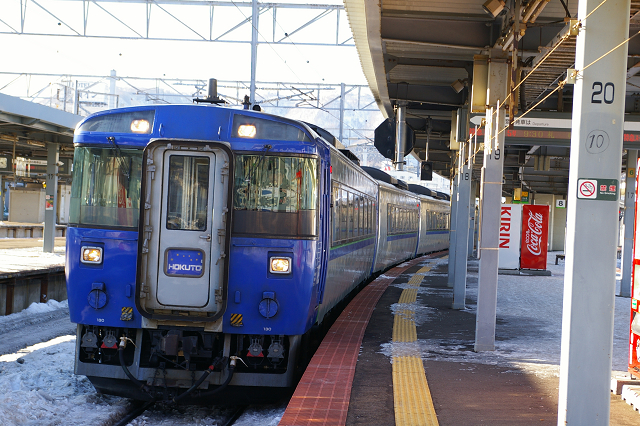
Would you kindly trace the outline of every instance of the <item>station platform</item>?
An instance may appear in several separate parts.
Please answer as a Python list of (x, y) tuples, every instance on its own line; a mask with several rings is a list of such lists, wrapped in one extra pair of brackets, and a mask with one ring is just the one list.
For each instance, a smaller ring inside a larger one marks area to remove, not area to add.
[(43, 239), (35, 237), (29, 238), (0, 238), (0, 316), (18, 312), (28, 307), (34, 302), (45, 303), (51, 299), (61, 301), (67, 299), (65, 272), (65, 237), (56, 237), (53, 253), (43, 252)]
[[(16, 222), (0, 221), (0, 239), (11, 238), (16, 238), (20, 239), (27, 238), (43, 238), (44, 227), (43, 223), (32, 223)], [(56, 237), (66, 237), (66, 225), (56, 225)]]
[[(447, 287), (447, 260), (446, 252), (414, 259), (385, 272), (361, 291), (338, 318), (321, 344), (294, 393), (279, 424), (283, 426), (324, 425), (484, 425), (499, 426), (557, 424), (563, 273), (563, 265), (554, 266), (555, 253), (549, 253), (551, 276), (499, 276), (496, 351), (477, 353), (473, 351), (477, 292), (477, 261), (470, 261), (467, 281), (466, 310), (451, 310), (452, 289)], [(640, 413), (612, 392), (610, 425), (640, 425)], [(628, 346), (623, 340), (626, 334), (622, 323), (614, 337), (614, 368), (624, 375)], [(616, 314), (628, 329), (629, 299), (616, 298)]]

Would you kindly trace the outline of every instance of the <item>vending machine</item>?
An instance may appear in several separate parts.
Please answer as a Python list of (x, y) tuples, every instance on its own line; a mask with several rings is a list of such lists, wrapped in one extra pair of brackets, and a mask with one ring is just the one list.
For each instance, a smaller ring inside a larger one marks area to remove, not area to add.
[(632, 264), (631, 297), (630, 328), (629, 337), (630, 335), (629, 346), (629, 373), (636, 378), (640, 378), (640, 314), (639, 310), (640, 290), (640, 246), (638, 233), (640, 229), (638, 221), (640, 218), (640, 205), (638, 201), (638, 187), (639, 181), (637, 175), (636, 178), (635, 221), (633, 260)]
[(549, 217), (549, 206), (545, 205), (523, 205), (522, 214), (522, 233), (521, 242), (520, 265), (520, 269), (533, 269), (546, 270), (547, 266), (547, 250)]

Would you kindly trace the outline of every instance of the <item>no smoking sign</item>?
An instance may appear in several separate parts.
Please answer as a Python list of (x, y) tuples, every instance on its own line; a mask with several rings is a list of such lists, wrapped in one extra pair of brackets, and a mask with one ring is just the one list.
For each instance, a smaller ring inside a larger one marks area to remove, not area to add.
[(578, 179), (578, 191), (577, 195), (578, 199), (587, 199), (609, 201), (617, 201), (618, 191), (618, 180), (612, 179), (595, 179), (591, 178), (587, 179)]
[(597, 180), (591, 179), (578, 179), (578, 198), (585, 199), (597, 199), (597, 189), (598, 185)]

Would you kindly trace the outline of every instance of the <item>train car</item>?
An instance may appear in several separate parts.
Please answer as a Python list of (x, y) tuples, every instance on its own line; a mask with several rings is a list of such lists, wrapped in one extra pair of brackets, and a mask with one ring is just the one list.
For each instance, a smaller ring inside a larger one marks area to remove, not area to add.
[(409, 184), (408, 186), (410, 191), (416, 193), (420, 197), (419, 241), (416, 253), (418, 255), (447, 249), (449, 240), (449, 213), (450, 207), (448, 201), (442, 200), (438, 198), (433, 190), (417, 185)]
[(421, 203), (418, 195), (375, 180), (305, 123), (248, 110), (235, 110), (213, 105), (162, 105), (117, 109), (88, 116), (76, 129), (70, 219), (67, 237), (66, 272), (70, 317), (77, 326), (75, 374), (86, 375), (99, 391), (140, 399), (211, 399), (235, 389), (251, 388), (263, 393), (294, 385), (306, 335), (360, 284), (392, 263), (413, 257), (420, 246), (418, 233)]

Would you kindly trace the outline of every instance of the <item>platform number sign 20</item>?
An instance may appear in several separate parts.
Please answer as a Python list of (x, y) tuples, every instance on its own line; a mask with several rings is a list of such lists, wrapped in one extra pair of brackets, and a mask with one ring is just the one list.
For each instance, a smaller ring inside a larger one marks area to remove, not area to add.
[(615, 92), (615, 85), (611, 82), (604, 83), (596, 81), (592, 86), (593, 91), (591, 99), (591, 103), (601, 104), (604, 101), (605, 104), (612, 104), (614, 100)]

